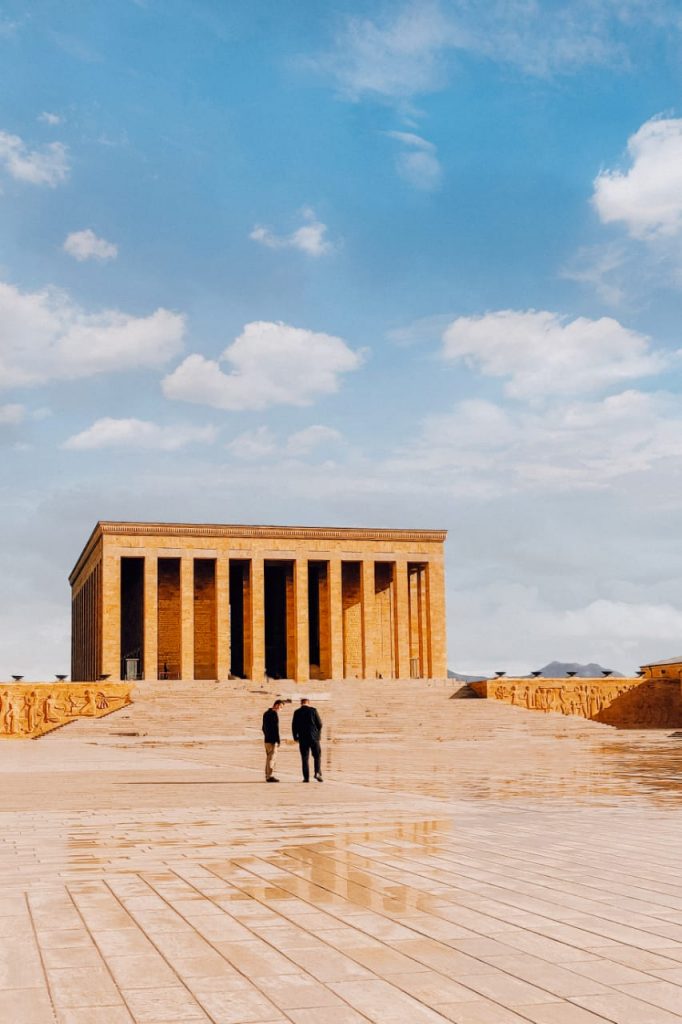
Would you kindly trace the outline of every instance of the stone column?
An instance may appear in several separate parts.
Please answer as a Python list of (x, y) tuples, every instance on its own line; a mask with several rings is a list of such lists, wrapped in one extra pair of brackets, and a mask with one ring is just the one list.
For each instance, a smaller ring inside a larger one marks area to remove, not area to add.
[(250, 678), (255, 681), (263, 681), (265, 672), (265, 635), (264, 592), (264, 561), (262, 557), (252, 557), (250, 571), (250, 598), (248, 611), (251, 625), (251, 662), (249, 674)]
[(308, 560), (304, 558), (297, 558), (294, 563), (295, 632), (295, 672), (294, 677), (297, 682), (307, 682), (310, 677), (309, 648), (308, 571)]
[(396, 662), (396, 678), (402, 678), (406, 679), (410, 677), (410, 634), (409, 611), (408, 582), (408, 566), (406, 561), (396, 561), (394, 565), (395, 605), (395, 640)]
[(330, 674), (332, 679), (344, 679), (344, 648), (343, 625), (342, 586), (342, 563), (340, 559), (334, 558), (328, 561), (329, 632), (330, 654)]
[(120, 680), (122, 671), (120, 646), (121, 634), (121, 560), (119, 554), (108, 554), (105, 547), (102, 562), (102, 674), (109, 674), (112, 680)]
[(144, 653), (143, 674), (144, 680), (156, 680), (158, 676), (158, 558), (156, 554), (146, 554), (144, 566), (144, 614), (143, 633)]
[(192, 556), (181, 557), (180, 576), (181, 604), (181, 679), (186, 680), (194, 680), (194, 560)]
[(375, 599), (375, 566), (373, 560), (362, 560), (361, 565), (361, 588), (363, 639), (363, 677), (367, 679), (374, 679), (376, 675), (375, 654), (375, 634), (376, 630)]
[(230, 630), (229, 581), (229, 560), (225, 557), (216, 558), (215, 572), (216, 606), (217, 677), (219, 681), (228, 681), (231, 659), (230, 642), (231, 637)]
[(444, 566), (442, 561), (430, 561), (428, 565), (428, 611), (429, 633), (429, 678), (447, 678), (447, 653), (445, 599)]

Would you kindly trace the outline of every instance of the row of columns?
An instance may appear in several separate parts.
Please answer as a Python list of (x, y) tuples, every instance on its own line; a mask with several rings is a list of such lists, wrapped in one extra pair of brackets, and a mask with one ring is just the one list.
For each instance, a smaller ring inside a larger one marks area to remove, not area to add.
[[(249, 561), (250, 575), (244, 612), (245, 672), (253, 680), (263, 680), (265, 671), (264, 557), (252, 556)], [(105, 553), (103, 566), (102, 671), (116, 678), (120, 671), (120, 592), (121, 554)], [(428, 565), (428, 635), (423, 638), (428, 651), (425, 674), (438, 677), (446, 675), (444, 592), (443, 563), (431, 561)], [(158, 554), (130, 550), (130, 557), (144, 557), (144, 679), (157, 679), (158, 668)], [(308, 591), (308, 558), (293, 559), (294, 606), (295, 680), (302, 682), (309, 680)], [(331, 678), (344, 678), (344, 660), (342, 558), (325, 559), (328, 568), (330, 669)], [(408, 560), (391, 560), (394, 566), (396, 676), (405, 678), (410, 676), (410, 652)], [(221, 627), (216, 630), (216, 657), (217, 679), (227, 680), (230, 670), (229, 557), (216, 557), (215, 564), (216, 617)], [(180, 556), (181, 631), (181, 673), (184, 680), (194, 677), (194, 556)], [(376, 671), (374, 644), (376, 632), (375, 603), (375, 560), (354, 560), (361, 562), (362, 660), (363, 677), (374, 678)]]

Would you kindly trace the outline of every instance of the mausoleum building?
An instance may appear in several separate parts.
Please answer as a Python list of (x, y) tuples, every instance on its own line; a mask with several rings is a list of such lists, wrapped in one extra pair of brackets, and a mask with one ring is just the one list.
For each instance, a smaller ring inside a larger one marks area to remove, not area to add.
[(420, 530), (98, 522), (69, 577), (72, 590), (72, 679), (122, 678), (169, 679), (287, 678), (300, 682), (332, 678), (441, 678), (447, 676), (444, 568), (445, 530)]

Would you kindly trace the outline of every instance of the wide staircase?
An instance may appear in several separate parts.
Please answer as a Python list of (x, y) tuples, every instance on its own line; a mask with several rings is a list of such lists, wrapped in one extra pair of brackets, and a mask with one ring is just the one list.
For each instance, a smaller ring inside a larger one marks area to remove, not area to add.
[[(291, 716), (301, 694), (309, 695), (323, 717), (323, 763), (326, 779), (440, 797), (504, 797), (557, 792), (570, 774), (572, 787), (584, 775), (589, 792), (594, 788), (594, 759), (605, 742), (628, 758), (627, 744), (615, 729), (576, 717), (534, 712), (492, 701), (455, 699), (462, 685), (452, 680), (391, 680), (315, 681), (303, 686), (289, 681), (269, 681), (265, 684), (233, 680), (221, 684), (211, 680), (138, 683), (132, 706), (97, 722), (80, 721), (61, 733), (100, 746), (127, 747), (131, 752), (149, 750), (208, 764), (229, 764), (262, 772), (261, 715), (277, 695), (292, 699), (279, 714), (283, 741), (278, 772), (294, 780), (299, 774), (297, 755), (291, 739)], [(528, 754), (533, 747), (532, 767)]]

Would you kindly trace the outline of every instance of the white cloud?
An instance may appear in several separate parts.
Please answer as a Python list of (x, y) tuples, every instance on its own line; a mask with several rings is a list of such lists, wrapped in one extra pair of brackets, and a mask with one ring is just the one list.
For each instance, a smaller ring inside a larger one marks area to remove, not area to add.
[(10, 404), (0, 405), (0, 425), (16, 425), (22, 422), (26, 416), (26, 410), (22, 404)]
[(93, 259), (102, 262), (108, 261), (116, 258), (118, 254), (118, 249), (117, 245), (97, 236), (91, 229), (87, 229), (70, 233), (66, 238), (63, 244), (63, 250), (80, 262)]
[(678, 234), (682, 229), (682, 119), (655, 118), (645, 122), (627, 142), (631, 165), (627, 171), (607, 170), (600, 173), (594, 181), (593, 203), (603, 223), (623, 222), (632, 237), (639, 239), (655, 239)]
[(333, 246), (326, 238), (327, 226), (317, 219), (313, 210), (307, 208), (302, 211), (305, 223), (288, 235), (278, 235), (262, 225), (255, 225), (249, 236), (253, 240), (269, 248), (276, 249), (294, 248), (316, 258), (332, 250)]
[(37, 119), (41, 122), (53, 126), (57, 126), (63, 122), (63, 118), (59, 115), (53, 112), (43, 111)]
[(449, 599), (449, 608), (457, 625), (457, 656), (452, 655), (451, 664), (476, 673), (498, 670), (525, 674), (555, 659), (565, 661), (596, 661), (606, 667), (628, 672), (648, 658), (675, 655), (677, 640), (682, 631), (682, 610), (666, 600), (649, 600), (635, 593), (630, 601), (604, 596), (582, 603), (567, 601), (568, 607), (561, 607), (551, 593), (543, 594), (537, 586), (500, 581), (483, 584), (474, 583), (455, 592)]
[(634, 34), (637, 44), (643, 44), (648, 32), (679, 32), (682, 24), (677, 0), (661, 0), (653, 5), (634, 0), (574, 0), (561, 4), (548, 4), (532, 0), (489, 0), (475, 4), (467, 0), (410, 0), (406, 3), (386, 5), (380, 17), (349, 16), (337, 30), (331, 49), (307, 62), (317, 72), (333, 79), (340, 94), (353, 102), (368, 98), (408, 106), (413, 97), (433, 92), (446, 86), (451, 58), (464, 54), (510, 66), (529, 76), (542, 77), (571, 73), (590, 66), (628, 67), (631, 58), (627, 48)]
[(286, 447), (289, 454), (297, 456), (308, 454), (317, 448), (337, 443), (342, 437), (339, 431), (321, 424), (314, 424), (292, 434), (288, 437)]
[(0, 164), (15, 179), (33, 184), (54, 187), (64, 182), (68, 177), (70, 168), (67, 147), (59, 142), (50, 143), (39, 149), (30, 150), (19, 136), (0, 131)]
[(211, 426), (200, 427), (180, 424), (164, 426), (155, 423), (134, 418), (115, 418), (105, 417), (97, 420), (87, 429), (67, 439), (61, 447), (71, 450), (90, 450), (106, 448), (128, 448), (152, 450), (175, 451), (189, 444), (211, 444), (216, 438), (216, 428)]
[(184, 317), (161, 307), (148, 316), (134, 316), (114, 309), (88, 314), (63, 292), (49, 287), (39, 292), (23, 292), (11, 284), (0, 282), (0, 388), (40, 385), (52, 379), (78, 379), (100, 373), (161, 366), (183, 349)]
[[(580, 248), (567, 266), (560, 271), (560, 277), (591, 287), (604, 302), (612, 306), (622, 306), (632, 295), (632, 288), (626, 289), (624, 279), (629, 269), (629, 256), (624, 245), (616, 243)], [(641, 283), (643, 277), (641, 261), (638, 261), (637, 271)]]
[(596, 320), (580, 317), (571, 321), (552, 312), (504, 310), (475, 317), (462, 317), (455, 320), (444, 332), (443, 357), (450, 361), (462, 360), (486, 376), (506, 378), (505, 391), (510, 397), (536, 399), (551, 394), (569, 394), (597, 391), (618, 386), (627, 380), (660, 373), (669, 363), (662, 353), (651, 351), (648, 337), (623, 327), (616, 319), (605, 317)]
[(412, 2), (390, 11), (389, 15), (380, 20), (358, 17), (349, 18), (337, 36), (333, 51), (312, 62), (316, 68), (326, 74), (333, 74), (340, 92), (354, 101), (367, 96), (382, 99), (407, 99), (415, 95), (427, 93), (439, 88), (446, 80), (442, 57), (449, 44), (449, 25), (438, 4)]
[[(197, 354), (190, 355), (162, 382), (165, 397), (208, 405), (227, 410), (260, 409), (277, 404), (306, 405), (321, 395), (336, 392), (341, 374), (357, 369), (361, 363), (361, 355), (350, 349), (342, 339), (323, 333), (272, 322), (253, 322), (246, 325), (241, 335), (225, 349), (218, 362)], [(221, 369), (220, 362), (226, 363), (230, 369), (227, 373)]]
[(236, 437), (226, 446), (235, 457), (248, 461), (259, 460), (271, 456), (277, 452), (277, 442), (269, 427), (261, 426), (254, 430), (244, 432)]
[(592, 602), (584, 608), (568, 610), (561, 615), (560, 626), (567, 636), (580, 637), (605, 636), (627, 642), (633, 637), (641, 639), (652, 639), (663, 642), (682, 635), (682, 610), (669, 604), (636, 604), (620, 601), (601, 599)]
[(254, 461), (271, 458), (279, 459), (283, 456), (294, 458), (305, 457), (321, 447), (335, 444), (341, 440), (342, 436), (337, 430), (320, 424), (315, 424), (289, 435), (282, 445), (269, 428), (263, 425), (253, 430), (243, 432), (225, 446), (237, 458), (246, 461)]
[(424, 190), (432, 190), (440, 184), (442, 172), (435, 145), (417, 134), (399, 131), (387, 131), (388, 136), (398, 141), (405, 147), (396, 157), (396, 166), (399, 173), (413, 187)]
[(666, 392), (648, 393), (630, 390), (597, 401), (567, 402), (557, 398), (534, 409), (518, 404), (506, 407), (483, 399), (471, 399), (458, 403), (451, 411), (426, 416), (419, 436), (384, 464), (382, 474), (411, 481), (414, 490), (434, 490), (444, 494), (489, 497), (525, 491), (553, 493), (579, 490), (605, 490), (618, 480), (650, 473), (657, 468), (674, 473), (682, 457), (682, 417), (675, 396)]

